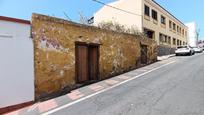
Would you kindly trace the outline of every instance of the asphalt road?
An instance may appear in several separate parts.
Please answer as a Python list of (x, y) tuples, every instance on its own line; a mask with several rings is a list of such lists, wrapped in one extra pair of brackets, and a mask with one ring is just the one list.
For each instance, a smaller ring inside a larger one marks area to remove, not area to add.
[(192, 56), (188, 56), (174, 57), (170, 59), (176, 62), (169, 65), (147, 74), (143, 76), (116, 87), (112, 89), (99, 94), (68, 107), (60, 110), (52, 114), (55, 115), (204, 115), (204, 54), (199, 54)]

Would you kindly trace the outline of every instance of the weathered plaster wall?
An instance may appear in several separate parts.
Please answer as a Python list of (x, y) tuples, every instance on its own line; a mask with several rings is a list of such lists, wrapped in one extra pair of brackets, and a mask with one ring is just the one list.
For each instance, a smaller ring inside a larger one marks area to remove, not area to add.
[(112, 31), (102, 30), (95, 27), (91, 27), (82, 25), (51, 17), (35, 14), (33, 14), (32, 19), (32, 33), (34, 41), (35, 55), (35, 75), (36, 97), (43, 96), (54, 92), (59, 91), (65, 87), (71, 87), (75, 85), (75, 41), (79, 41), (97, 43), (103, 44), (100, 47), (100, 60), (99, 58), (100, 77), (103, 79), (128, 70), (138, 67), (140, 64), (140, 43), (148, 45), (148, 62), (150, 63), (156, 60), (157, 53), (156, 52), (156, 43), (149, 39), (141, 38), (138, 36), (133, 36), (133, 35), (117, 33)]

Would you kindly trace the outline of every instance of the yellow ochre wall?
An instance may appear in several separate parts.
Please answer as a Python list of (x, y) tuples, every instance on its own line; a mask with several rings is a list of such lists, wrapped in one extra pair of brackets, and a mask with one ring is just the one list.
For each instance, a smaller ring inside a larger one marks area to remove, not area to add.
[(138, 36), (122, 33), (112, 32), (114, 31), (103, 30), (95, 27), (87, 26), (71, 22), (65, 20), (38, 14), (33, 14), (32, 19), (32, 36), (34, 41), (35, 69), (35, 90), (36, 98), (43, 97), (47, 95), (61, 91), (68, 86), (71, 90), (75, 85), (75, 42), (78, 41), (93, 43), (100, 43), (100, 49), (99, 68), (100, 78), (102, 79), (122, 73), (141, 66), (140, 61), (140, 57), (141, 53), (140, 44), (148, 45), (148, 54), (147, 52), (148, 59), (148, 63), (156, 62), (157, 54), (157, 46), (155, 41), (146, 38), (142, 38)]

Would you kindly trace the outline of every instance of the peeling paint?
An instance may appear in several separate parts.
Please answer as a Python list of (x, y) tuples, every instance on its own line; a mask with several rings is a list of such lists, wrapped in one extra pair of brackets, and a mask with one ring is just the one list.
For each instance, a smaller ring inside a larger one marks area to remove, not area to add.
[(64, 71), (62, 69), (60, 72), (60, 76), (64, 76)]
[(39, 44), (38, 48), (45, 50), (47, 50), (61, 52), (61, 53), (64, 52), (64, 53), (69, 52), (69, 48), (63, 48), (56, 40), (50, 39), (46, 39), (46, 36), (45, 38), (41, 38), (39, 41), (38, 46)]

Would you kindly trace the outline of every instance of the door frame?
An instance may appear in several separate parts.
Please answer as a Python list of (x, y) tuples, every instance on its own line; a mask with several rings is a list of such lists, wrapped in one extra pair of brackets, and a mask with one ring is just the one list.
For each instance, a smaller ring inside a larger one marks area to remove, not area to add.
[[(97, 71), (96, 71), (97, 73), (96, 80), (99, 80), (100, 79), (99, 66), (100, 51), (100, 45), (102, 44), (95, 43), (91, 43), (76, 41), (75, 44), (75, 77), (76, 83), (82, 83), (87, 82), (91, 80), (92, 80), (89, 75), (90, 75), (89, 64), (89, 48), (92, 47), (97, 47)], [(88, 55), (87, 62), (88, 62), (87, 66), (88, 70), (87, 68), (88, 73), (87, 71), (88, 76), (87, 81), (79, 82), (78, 71), (78, 61), (77, 56), (78, 58), (77, 46), (80, 46), (78, 45), (85, 46), (88, 48), (87, 55)]]
[[(142, 44), (141, 42), (140, 46), (141, 48), (141, 64), (147, 64), (148, 62), (148, 55), (147, 57), (148, 49), (148, 45)], [(142, 56), (143, 58), (142, 54), (146, 55), (145, 56), (145, 63), (142, 63), (143, 61)], [(144, 46), (146, 50), (146, 51), (145, 53), (142, 49), (143, 49)]]

